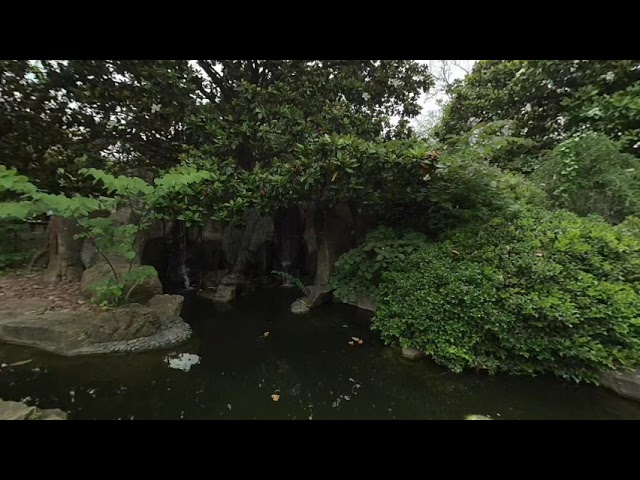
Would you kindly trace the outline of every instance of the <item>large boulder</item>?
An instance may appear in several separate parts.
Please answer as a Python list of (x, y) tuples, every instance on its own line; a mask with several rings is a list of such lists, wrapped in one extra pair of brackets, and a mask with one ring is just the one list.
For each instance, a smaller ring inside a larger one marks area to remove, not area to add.
[(242, 275), (233, 273), (232, 274), (228, 274), (224, 276), (221, 280), (221, 284), (227, 286), (237, 286), (246, 284), (248, 282), (247, 278)]
[(347, 204), (338, 204), (325, 212), (324, 214), (321, 238), (318, 248), (316, 274), (314, 284), (321, 285), (329, 284), (330, 277), (334, 270), (334, 264), (342, 254), (350, 250), (355, 244), (355, 221), (350, 208)]
[(307, 296), (307, 303), (310, 308), (315, 308), (321, 305), (330, 301), (332, 297), (332, 289), (330, 285), (312, 285), (305, 288)]
[(184, 297), (180, 295), (175, 295), (164, 294), (153, 296), (148, 303), (148, 307), (157, 313), (162, 318), (175, 319), (179, 317), (181, 313), (184, 301)]
[(160, 317), (156, 311), (148, 307), (136, 303), (124, 305), (118, 308), (106, 311), (98, 315), (98, 320), (95, 326), (88, 333), (89, 339), (91, 343), (99, 343), (128, 341), (143, 337), (148, 337), (161, 329), (162, 325)]
[(167, 347), (181, 342), (189, 338), (192, 330), (179, 316), (184, 298), (177, 295), (160, 295), (151, 299), (147, 305), (143, 305), (134, 303), (100, 312), (83, 311), (70, 312), (52, 311), (41, 314), (34, 313), (14, 314), (3, 312), (0, 316), (0, 341), (33, 347), (59, 354), (69, 356), (88, 354), (141, 351)]
[(307, 273), (311, 278), (315, 278), (318, 258), (319, 240), (321, 228), (321, 217), (319, 214), (319, 210), (312, 201), (302, 206), (304, 214), (304, 227), (303, 236), (305, 252), (305, 269)]
[[(133, 287), (128, 300), (132, 302), (144, 303), (149, 300), (154, 296), (163, 293), (162, 285), (158, 277), (157, 271), (152, 266), (145, 266), (133, 265), (132, 270), (144, 268), (149, 269), (153, 269), (156, 275), (149, 277), (139, 284), (134, 286), (130, 281), (125, 284), (125, 292), (127, 292)], [(85, 270), (82, 274), (80, 286), (82, 295), (88, 298), (95, 298), (96, 294), (96, 287), (108, 279), (115, 279), (110, 266), (106, 263), (99, 263)], [(119, 278), (123, 278), (129, 270), (129, 265), (125, 263), (115, 263), (113, 266)]]
[(202, 278), (202, 286), (205, 288), (214, 288), (218, 286), (222, 283), (223, 278), (227, 276), (229, 270), (224, 269), (220, 270), (210, 271), (205, 273)]
[(221, 285), (216, 288), (203, 290), (198, 293), (199, 297), (218, 303), (227, 303), (233, 301), (236, 295), (236, 286), (231, 286)]
[(640, 368), (635, 370), (625, 372), (623, 371), (607, 372), (601, 375), (600, 379), (601, 385), (610, 389), (624, 397), (640, 401)]
[(296, 300), (292, 303), (290, 307), (290, 311), (295, 314), (305, 314), (309, 312), (309, 307), (305, 298), (304, 298)]
[(412, 360), (416, 360), (421, 358), (424, 357), (424, 353), (421, 351), (414, 348), (408, 347), (402, 347), (401, 352), (403, 357)]
[(266, 273), (269, 265), (269, 245), (273, 243), (274, 233), (274, 223), (272, 217), (262, 216), (257, 209), (250, 209), (244, 214), (243, 228), (233, 225), (228, 225), (222, 235), (222, 249), (225, 261), (233, 273), (245, 275), (250, 268), (261, 273)]
[(67, 414), (59, 409), (40, 409), (34, 406), (29, 406), (21, 402), (7, 401), (0, 400), (0, 420), (67, 420)]
[(363, 310), (371, 312), (375, 312), (377, 307), (377, 303), (375, 299), (369, 296), (358, 294), (355, 301), (345, 301), (344, 303), (354, 306)]

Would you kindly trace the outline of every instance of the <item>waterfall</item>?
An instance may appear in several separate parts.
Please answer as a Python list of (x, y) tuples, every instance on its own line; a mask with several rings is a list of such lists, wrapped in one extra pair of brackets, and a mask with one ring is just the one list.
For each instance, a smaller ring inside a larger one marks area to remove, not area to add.
[(179, 222), (179, 255), (180, 259), (179, 272), (182, 276), (185, 289), (192, 289), (191, 284), (189, 276), (190, 271), (187, 265), (187, 236), (184, 222)]
[[(284, 272), (291, 275), (291, 266), (292, 262), (288, 260), (283, 260), (281, 263)], [(292, 287), (294, 286), (292, 282), (287, 278), (284, 278), (284, 283), (280, 286), (285, 287)]]
[[(277, 256), (281, 271), (296, 278), (300, 273), (300, 262), (302, 247), (303, 235), (303, 226), (300, 213), (297, 207), (289, 207), (291, 208), (282, 209), (277, 212), (274, 219), (274, 224), (276, 231)], [(285, 278), (282, 287), (293, 287), (294, 285), (291, 280)]]

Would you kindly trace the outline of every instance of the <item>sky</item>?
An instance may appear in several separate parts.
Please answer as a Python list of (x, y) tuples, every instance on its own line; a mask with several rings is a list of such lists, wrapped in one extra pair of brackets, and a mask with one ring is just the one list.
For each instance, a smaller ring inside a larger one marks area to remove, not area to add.
[(449, 62), (450, 68), (450, 72), (447, 80), (452, 81), (466, 76), (466, 72), (454, 62), (458, 63), (470, 71), (472, 67), (478, 60), (415, 60), (419, 63), (425, 63), (429, 65), (436, 77), (436, 85), (435, 90), (438, 92), (434, 95), (429, 93), (422, 95), (420, 102), (423, 108), (421, 115), (412, 121), (414, 125), (420, 118), (430, 112), (439, 111), (441, 108), (437, 100), (446, 100), (446, 96), (442, 90), (443, 86), (441, 79), (438, 78), (441, 65), (442, 62)]

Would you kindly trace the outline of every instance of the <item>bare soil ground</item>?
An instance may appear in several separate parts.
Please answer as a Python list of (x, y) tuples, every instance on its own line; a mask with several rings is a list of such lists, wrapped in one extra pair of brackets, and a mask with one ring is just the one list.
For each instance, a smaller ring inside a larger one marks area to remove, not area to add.
[(43, 282), (40, 273), (16, 270), (0, 275), (0, 315), (11, 312), (17, 314), (31, 312), (43, 313), (47, 311), (100, 311), (99, 307), (91, 304), (81, 296), (78, 282), (68, 283), (63, 283), (53, 286), (48, 285)]

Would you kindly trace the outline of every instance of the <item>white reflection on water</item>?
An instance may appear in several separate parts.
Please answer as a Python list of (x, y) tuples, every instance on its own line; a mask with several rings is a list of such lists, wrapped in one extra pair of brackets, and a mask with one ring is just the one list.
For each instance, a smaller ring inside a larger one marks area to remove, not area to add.
[(197, 354), (184, 353), (179, 354), (174, 354), (173, 356), (169, 355), (164, 358), (170, 368), (177, 369), (187, 372), (191, 369), (192, 366), (200, 363), (200, 358)]

